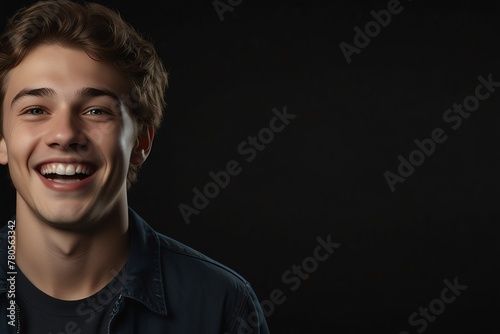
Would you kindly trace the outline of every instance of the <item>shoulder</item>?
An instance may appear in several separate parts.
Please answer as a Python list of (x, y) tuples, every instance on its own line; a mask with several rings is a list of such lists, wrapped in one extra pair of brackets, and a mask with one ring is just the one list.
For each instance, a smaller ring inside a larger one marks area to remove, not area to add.
[(129, 257), (129, 264), (151, 287), (144, 289), (154, 290), (152, 286), (156, 286), (156, 293), (163, 295), (167, 305), (181, 305), (185, 309), (205, 309), (210, 310), (219, 309), (220, 314), (233, 314), (237, 309), (239, 313), (249, 309), (255, 309), (255, 293), (249, 282), (241, 275), (230, 267), (171, 237), (157, 231), (131, 209), (133, 219), (131, 219), (132, 236), (131, 253)]
[(241, 275), (233, 269), (224, 264), (189, 246), (181, 242), (163, 234), (156, 232), (159, 239), (160, 255), (163, 268), (166, 275), (175, 272), (176, 275), (189, 276), (183, 278), (189, 280), (193, 279), (207, 281), (215, 280), (218, 284), (225, 283), (235, 286), (240, 285), (248, 286), (249, 282)]
[(246, 319), (253, 313), (263, 314), (258, 299), (251, 285), (244, 277), (234, 270), (214, 259), (189, 246), (163, 234), (157, 233), (159, 239), (162, 277), (164, 293), (166, 304), (172, 307), (183, 305), (185, 309), (196, 311), (205, 310), (207, 314), (218, 315), (213, 317), (223, 321), (226, 328), (233, 328), (240, 325), (240, 319)]

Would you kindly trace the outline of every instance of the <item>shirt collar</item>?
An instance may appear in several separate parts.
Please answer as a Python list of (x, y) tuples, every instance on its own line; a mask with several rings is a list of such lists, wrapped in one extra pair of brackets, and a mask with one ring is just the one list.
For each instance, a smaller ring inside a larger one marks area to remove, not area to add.
[(136, 300), (142, 303), (152, 311), (161, 315), (166, 315), (167, 311), (163, 287), (162, 270), (160, 254), (160, 241), (157, 234), (133, 209), (129, 208), (129, 212), (130, 246), (128, 262), (124, 273), (122, 282), (126, 285), (123, 291), (123, 296)]

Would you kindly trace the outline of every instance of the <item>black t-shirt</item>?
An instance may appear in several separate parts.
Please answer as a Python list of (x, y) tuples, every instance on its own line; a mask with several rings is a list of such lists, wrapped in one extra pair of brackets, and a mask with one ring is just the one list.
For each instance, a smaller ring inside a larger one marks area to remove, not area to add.
[(120, 273), (109, 283), (105, 287), (95, 294), (87, 298), (81, 300), (69, 301), (60, 300), (52, 297), (44, 293), (34, 286), (18, 268), (18, 272), (16, 284), (19, 295), (17, 302), (20, 308), (21, 330), (21, 334), (104, 334), (108, 333), (108, 326), (111, 313), (123, 287), (117, 278)]

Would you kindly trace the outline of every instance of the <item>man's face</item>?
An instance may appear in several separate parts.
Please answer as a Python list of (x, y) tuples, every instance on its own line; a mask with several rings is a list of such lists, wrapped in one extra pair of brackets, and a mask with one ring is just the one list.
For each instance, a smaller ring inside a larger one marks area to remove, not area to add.
[(10, 174), (17, 191), (17, 210), (27, 210), (41, 220), (57, 225), (70, 227), (89, 221), (96, 221), (118, 203), (126, 198), (126, 177), (130, 160), (136, 161), (134, 146), (136, 142), (134, 124), (129, 111), (118, 98), (127, 94), (129, 89), (125, 78), (110, 64), (93, 60), (82, 50), (53, 45), (42, 45), (32, 50), (19, 65), (10, 71), (6, 84), (6, 93), (3, 103), (3, 129), (4, 137), (0, 139), (0, 163), (9, 165)]

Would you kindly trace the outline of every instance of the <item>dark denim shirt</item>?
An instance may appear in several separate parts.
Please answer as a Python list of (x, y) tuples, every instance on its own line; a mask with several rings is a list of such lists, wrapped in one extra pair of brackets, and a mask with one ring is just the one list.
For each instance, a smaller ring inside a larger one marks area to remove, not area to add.
[[(199, 252), (171, 238), (154, 231), (137, 213), (129, 208), (130, 235), (131, 239), (129, 257), (125, 272), (120, 279), (124, 287), (109, 319), (108, 333), (127, 334), (164, 334), (168, 333), (183, 334), (195, 333), (212, 334), (238, 334), (242, 333), (265, 334), (269, 332), (261, 306), (250, 284), (236, 272)], [(19, 309), (15, 303), (16, 310), (10, 318), (8, 308), (12, 299), (7, 296), (10, 289), (7, 261), (8, 257), (8, 225), (0, 229), (0, 334), (22, 333), (22, 319), (19, 319)], [(15, 326), (8, 325), (14, 317)]]

